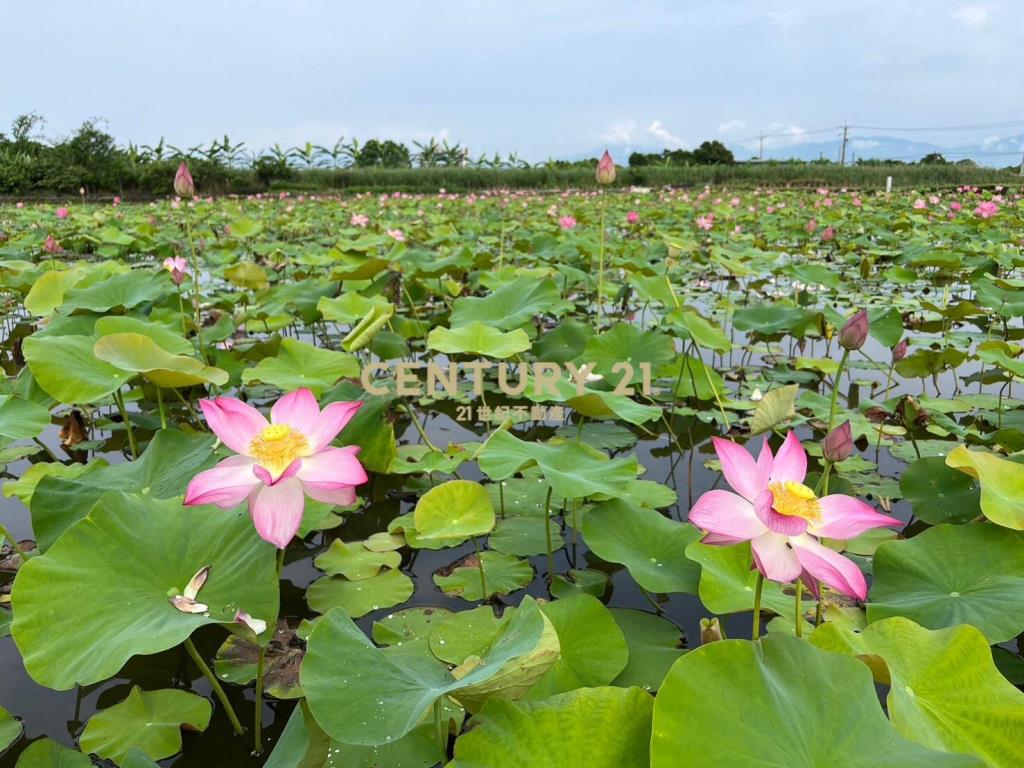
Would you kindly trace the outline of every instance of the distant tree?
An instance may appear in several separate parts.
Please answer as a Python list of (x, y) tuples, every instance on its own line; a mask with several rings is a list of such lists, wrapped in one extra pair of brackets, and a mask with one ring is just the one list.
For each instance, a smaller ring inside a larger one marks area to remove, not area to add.
[(411, 166), (411, 155), (409, 149), (403, 144), (390, 140), (380, 141), (376, 139), (370, 139), (363, 145), (354, 163), (359, 167), (380, 167), (395, 168)]
[(698, 164), (703, 165), (713, 165), (717, 164), (730, 165), (735, 163), (735, 159), (732, 152), (720, 141), (714, 140), (702, 142), (698, 148), (693, 151), (693, 161)]
[(919, 163), (923, 165), (945, 165), (949, 164), (942, 154), (937, 152), (933, 152), (926, 155), (920, 159)]

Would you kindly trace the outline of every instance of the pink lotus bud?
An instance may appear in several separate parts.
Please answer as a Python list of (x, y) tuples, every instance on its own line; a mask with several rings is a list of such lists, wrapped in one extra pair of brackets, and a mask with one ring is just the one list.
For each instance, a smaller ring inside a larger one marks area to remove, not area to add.
[(905, 358), (907, 354), (909, 344), (907, 339), (901, 339), (892, 349), (892, 361), (897, 362)]
[(597, 183), (601, 185), (609, 185), (614, 182), (616, 173), (613, 159), (606, 149), (597, 166), (595, 175)]
[(173, 281), (175, 285), (181, 285), (187, 272), (188, 264), (184, 258), (180, 257), (169, 257), (163, 261), (163, 267), (170, 272)]
[(860, 349), (865, 344), (869, 329), (869, 322), (866, 310), (862, 309), (855, 314), (845, 323), (840, 332), (839, 337), (839, 342), (842, 347), (848, 350), (852, 351)]
[(831, 226), (824, 228), (821, 239), (823, 242), (827, 242), (833, 240), (835, 236), (835, 230)]
[(805, 228), (809, 234), (813, 234), (817, 228), (817, 224), (816, 220), (812, 218), (806, 223)]
[(184, 597), (194, 600), (205, 583), (208, 577), (211, 566), (205, 566), (198, 571), (192, 578), (186, 587), (183, 593)]
[(842, 424), (832, 429), (825, 437), (822, 446), (822, 451), (824, 459), (832, 463), (840, 462), (848, 458), (852, 454), (853, 446), (851, 423), (847, 420)]
[(58, 219), (66, 219), (69, 214), (69, 209), (65, 207), (57, 208), (56, 215)]
[(61, 251), (58, 241), (51, 235), (48, 235), (44, 243), (44, 251), (50, 254), (55, 254)]
[(189, 199), (193, 197), (195, 190), (194, 181), (186, 164), (183, 161), (179, 166), (174, 179), (173, 187), (176, 194), (183, 199)]
[(628, 223), (633, 225), (639, 221), (639, 215), (637, 211), (628, 211), (626, 218)]

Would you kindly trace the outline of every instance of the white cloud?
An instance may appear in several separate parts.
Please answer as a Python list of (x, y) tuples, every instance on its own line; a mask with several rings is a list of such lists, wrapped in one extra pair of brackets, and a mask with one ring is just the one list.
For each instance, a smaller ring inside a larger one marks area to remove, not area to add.
[(718, 125), (717, 129), (719, 133), (728, 134), (746, 130), (747, 124), (745, 120), (739, 119), (738, 118), (729, 120)]
[(636, 134), (637, 126), (635, 121), (625, 121), (611, 125), (606, 131), (601, 134), (600, 139), (607, 144), (616, 145), (628, 145), (636, 142), (637, 138)]
[(679, 148), (685, 147), (686, 143), (683, 139), (671, 133), (665, 125), (660, 120), (655, 120), (646, 128), (646, 133), (662, 141), (670, 147)]
[(970, 28), (977, 28), (982, 26), (988, 21), (989, 11), (987, 7), (982, 5), (966, 5), (955, 11), (952, 15), (954, 20)]

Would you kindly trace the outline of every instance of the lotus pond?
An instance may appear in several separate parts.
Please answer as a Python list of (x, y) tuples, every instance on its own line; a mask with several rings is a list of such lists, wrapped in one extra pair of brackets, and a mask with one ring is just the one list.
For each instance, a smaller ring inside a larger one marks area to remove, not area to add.
[(0, 452), (5, 469), (0, 524), (0, 766), (224, 766), (421, 768), (759, 766), (1021, 766), (1024, 762), (1024, 399), (1018, 399), (1024, 375), (1024, 204), (1017, 189), (959, 189), (888, 194), (839, 190), (676, 190), (303, 197), (0, 205), (0, 288), (4, 299)]

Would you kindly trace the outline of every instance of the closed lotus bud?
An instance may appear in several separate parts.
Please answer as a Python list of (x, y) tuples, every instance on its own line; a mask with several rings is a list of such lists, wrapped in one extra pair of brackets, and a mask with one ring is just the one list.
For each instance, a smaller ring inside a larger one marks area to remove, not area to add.
[(892, 349), (892, 360), (894, 363), (904, 359), (907, 354), (909, 345), (908, 340), (904, 338), (899, 341)]
[(874, 263), (872, 258), (865, 254), (861, 259), (859, 266), (859, 272), (862, 279), (867, 279), (871, 276)]
[(849, 319), (844, 325), (839, 334), (839, 344), (845, 349), (852, 351), (860, 349), (865, 344), (869, 329), (869, 322), (866, 310), (860, 310)]
[(190, 199), (194, 196), (195, 190), (194, 181), (186, 164), (183, 161), (179, 166), (175, 176), (173, 185), (175, 193), (180, 197), (184, 199)]
[(598, 163), (595, 176), (598, 184), (605, 185), (609, 185), (614, 182), (616, 173), (613, 159), (606, 149)]
[(714, 618), (702, 618), (700, 621), (700, 628), (701, 644), (707, 644), (713, 642), (724, 640), (724, 634), (718, 618)]
[(823, 457), (830, 463), (837, 463), (849, 458), (853, 450), (853, 441), (851, 425), (848, 420), (833, 429), (825, 436), (822, 446)]

